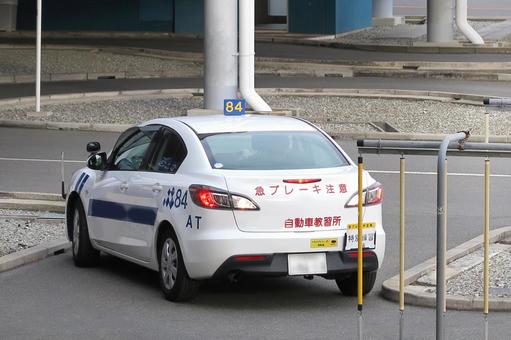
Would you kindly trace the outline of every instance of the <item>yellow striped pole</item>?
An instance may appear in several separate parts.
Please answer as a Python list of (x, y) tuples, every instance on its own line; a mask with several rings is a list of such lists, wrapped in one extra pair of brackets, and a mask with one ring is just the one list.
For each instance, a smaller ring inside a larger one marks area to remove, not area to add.
[(357, 273), (358, 277), (358, 302), (359, 310), (363, 309), (362, 308), (363, 302), (363, 241), (363, 161), (362, 157), (359, 157), (358, 170), (358, 269)]
[(402, 340), (404, 335), (404, 310), (405, 306), (404, 295), (404, 272), (405, 264), (404, 266), (405, 256), (405, 159), (402, 154), (400, 161), (400, 256), (399, 254), (400, 259), (399, 270), (400, 274), (399, 281), (399, 304), (400, 314), (399, 335), (399, 339)]
[(489, 312), (489, 240), (490, 210), (490, 160), (486, 158), (485, 163), (484, 190), (484, 284), (483, 288), (484, 302), (484, 309), (483, 313), (487, 316)]
[(357, 290), (359, 318), (359, 339), (362, 339), (362, 332), (363, 328), (362, 324), (363, 294), (363, 231), (363, 166), (363, 158), (359, 156), (358, 161), (358, 256), (357, 279)]

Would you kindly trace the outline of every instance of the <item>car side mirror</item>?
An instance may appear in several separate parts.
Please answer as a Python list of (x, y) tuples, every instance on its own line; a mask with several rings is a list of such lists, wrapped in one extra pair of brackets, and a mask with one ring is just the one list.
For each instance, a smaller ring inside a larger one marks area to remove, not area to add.
[(100, 151), (101, 147), (101, 146), (99, 142), (89, 142), (86, 147), (87, 151), (87, 152), (91, 153), (95, 153)]
[(87, 164), (88, 168), (92, 169), (93, 170), (101, 170), (101, 171), (106, 169), (107, 161), (107, 156), (105, 152), (99, 152), (101, 153), (96, 153), (92, 155), (88, 158)]

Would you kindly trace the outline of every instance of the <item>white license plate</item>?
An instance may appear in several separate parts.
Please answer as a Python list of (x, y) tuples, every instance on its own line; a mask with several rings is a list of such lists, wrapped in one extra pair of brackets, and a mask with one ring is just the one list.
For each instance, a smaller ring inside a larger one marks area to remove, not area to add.
[(308, 253), (306, 254), (288, 254), (288, 267), (289, 275), (304, 275), (323, 274), (327, 273), (326, 253)]
[[(363, 229), (363, 248), (368, 249), (374, 249), (375, 245), (376, 231), (373, 229)], [(346, 245), (345, 250), (358, 249), (358, 230), (348, 230), (346, 237)]]

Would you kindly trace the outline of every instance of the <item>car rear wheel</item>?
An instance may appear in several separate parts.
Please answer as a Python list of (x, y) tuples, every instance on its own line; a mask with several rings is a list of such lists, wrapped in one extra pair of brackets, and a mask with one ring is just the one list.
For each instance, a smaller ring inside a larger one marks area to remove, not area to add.
[[(351, 276), (336, 279), (337, 285), (342, 293), (347, 296), (356, 296), (358, 287), (358, 277), (356, 272), (349, 275)], [(369, 272), (363, 272), (363, 295), (367, 294), (373, 289), (377, 275), (377, 271), (373, 271)]]
[(175, 302), (186, 301), (191, 299), (196, 296), (199, 286), (198, 282), (189, 278), (184, 263), (180, 248), (175, 234), (169, 230), (166, 230), (160, 239), (159, 250), (159, 270), (160, 284), (163, 292), (166, 299)]
[(83, 207), (80, 201), (76, 201), (73, 214), (72, 223), (73, 230), (72, 247), (73, 258), (76, 266), (85, 267), (97, 265), (99, 261), (100, 252), (92, 247), (89, 236), (87, 222)]

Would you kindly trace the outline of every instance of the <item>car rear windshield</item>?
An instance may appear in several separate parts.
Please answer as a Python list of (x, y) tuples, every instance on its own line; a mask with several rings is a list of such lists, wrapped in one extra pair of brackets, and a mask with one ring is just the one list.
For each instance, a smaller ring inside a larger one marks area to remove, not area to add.
[(282, 170), (331, 168), (349, 165), (348, 161), (332, 142), (319, 132), (275, 132), (245, 132), (223, 133), (201, 136), (202, 143), (212, 167), (217, 169), (238, 170)]

